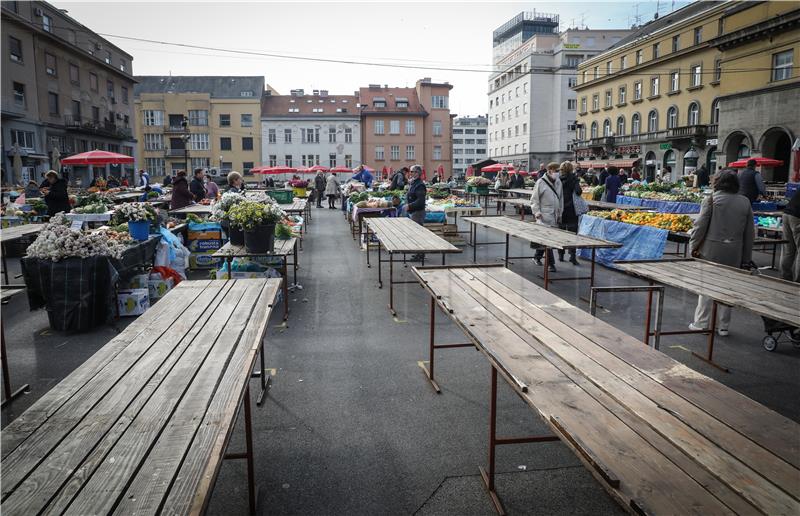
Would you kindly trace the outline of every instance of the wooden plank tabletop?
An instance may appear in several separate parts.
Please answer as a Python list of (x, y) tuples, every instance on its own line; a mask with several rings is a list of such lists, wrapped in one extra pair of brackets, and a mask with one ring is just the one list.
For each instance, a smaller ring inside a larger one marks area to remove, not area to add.
[(706, 296), (726, 305), (747, 309), (757, 314), (795, 326), (800, 326), (800, 285), (764, 275), (752, 275), (747, 271), (703, 260), (688, 258), (673, 260), (618, 262), (614, 264), (620, 269), (632, 275)]
[(307, 205), (307, 199), (301, 198), (295, 198), (292, 203), (286, 204), (280, 204), (278, 205), (283, 211), (288, 212), (302, 212), (306, 209)]
[(462, 250), (407, 217), (398, 217), (394, 218), (364, 218), (370, 231), (374, 233), (385, 249), (391, 253), (460, 253)]
[(482, 217), (464, 217), (464, 221), (497, 230), (523, 240), (555, 249), (584, 248), (620, 248), (622, 244), (573, 233), (533, 222), (526, 222), (518, 219), (505, 216), (484, 216)]
[(271, 253), (251, 253), (246, 250), (245, 246), (234, 245), (228, 242), (221, 248), (214, 252), (213, 257), (241, 257), (264, 256), (284, 256), (292, 254), (297, 241), (297, 237), (292, 237), (288, 239), (275, 239), (274, 244), (274, 251)]
[(251, 279), (226, 281), (183, 281), (2, 431), (2, 511), (3, 515), (52, 514), (185, 514), (201, 512), (209, 496), (235, 422), (280, 285), (279, 279)]
[(800, 514), (800, 425), (655, 350), (501, 266), (414, 268), (419, 279), (446, 312), (495, 366), (515, 390), (623, 506), (641, 514)]
[(6, 228), (0, 229), (0, 242), (5, 243), (10, 242), (18, 239), (26, 235), (37, 233), (44, 227), (44, 224), (22, 224), (24, 225), (13, 226)]
[(185, 207), (170, 211), (169, 213), (174, 214), (185, 214), (210, 215), (212, 212), (210, 205), (198, 204), (194, 204)]
[(517, 195), (522, 196), (526, 196), (530, 197), (533, 193), (533, 188), (527, 189), (529, 188), (521, 188), (523, 189), (515, 188), (509, 189), (500, 189), (500, 191)]

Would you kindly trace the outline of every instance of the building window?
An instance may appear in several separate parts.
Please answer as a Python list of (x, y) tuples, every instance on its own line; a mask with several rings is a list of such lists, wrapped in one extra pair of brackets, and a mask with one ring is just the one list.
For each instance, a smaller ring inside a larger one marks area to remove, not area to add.
[(673, 106), (668, 109), (667, 114), (667, 129), (672, 129), (678, 126), (678, 113), (677, 108)]
[(719, 59), (715, 59), (714, 64), (714, 80), (715, 82), (719, 82), (721, 78), (721, 59), (717, 58)]
[(638, 81), (634, 83), (634, 100), (641, 100), (642, 98), (642, 81)]
[(243, 174), (249, 174), (251, 169), (254, 167), (254, 162), (243, 162), (242, 170)]
[(17, 105), (21, 107), (25, 107), (26, 103), (25, 94), (25, 88), (24, 84), (17, 82), (13, 82), (12, 85), (13, 89), (14, 101)]
[(599, 66), (595, 66), (593, 69), (593, 77), (594, 79), (598, 79), (599, 77)]
[(111, 64), (112, 60), (112, 54), (109, 50), (108, 52), (107, 50), (105, 59), (106, 64)]
[(240, 123), (241, 127), (252, 127), (253, 125), (253, 115), (251, 114), (241, 114), (240, 117)]
[(277, 165), (277, 155), (269, 155), (268, 158), (269, 166), (272, 167), (278, 166)]
[(190, 150), (209, 150), (209, 136), (207, 133), (203, 134), (198, 133), (190, 134)]
[(53, 76), (57, 76), (57, 61), (55, 56), (49, 53), (45, 53), (45, 66), (47, 74)]
[(449, 108), (449, 100), (448, 96), (441, 96), (433, 95), (432, 98), (432, 108), (445, 109)]
[(9, 50), (10, 60), (21, 63), (23, 62), (23, 57), (22, 44), (20, 40), (16, 38), (9, 36)]
[(144, 126), (163, 126), (164, 120), (164, 115), (163, 111), (157, 110), (144, 110), (143, 112)]
[(35, 144), (35, 136), (34, 132), (17, 130), (11, 130), (10, 132), (12, 145), (17, 144), (21, 149), (34, 150)]
[(568, 80), (568, 86), (569, 88), (573, 88), (577, 86), (577, 78), (575, 77), (569, 77)]
[(442, 136), (442, 122), (438, 120), (434, 120), (433, 123), (432, 128), (433, 132), (433, 136)]
[(635, 64), (638, 65), (642, 63), (643, 61), (643, 51), (641, 50), (637, 50), (635, 54)]
[(622, 105), (626, 104), (626, 86), (620, 86), (618, 90), (618, 102), (621, 106)]
[(599, 110), (599, 94), (594, 94), (592, 98), (592, 110), (595, 111)]
[(48, 102), (49, 112), (50, 116), (58, 116), (60, 112), (59, 107), (59, 97), (57, 93), (52, 92), (48, 92)]
[(268, 129), (268, 143), (271, 144), (275, 144), (277, 141), (276, 130), (271, 128), (272, 129)]
[(208, 126), (208, 110), (188, 110), (189, 120), (189, 124), (193, 126)]
[(702, 65), (696, 65), (691, 68), (692, 75), (692, 79), (691, 83), (693, 87), (700, 86), (702, 83)]
[(207, 168), (210, 166), (210, 158), (198, 157), (194, 157), (196, 158), (191, 158), (190, 163), (191, 165), (190, 169), (193, 170)]
[(252, 151), (253, 149), (253, 138), (251, 137), (242, 137), (242, 150), (245, 151)]
[(693, 40), (695, 45), (701, 44), (702, 40), (702, 27), (698, 27), (694, 29), (693, 33), (694, 37)]
[(231, 121), (230, 114), (220, 114), (219, 117), (219, 126), (222, 127), (230, 127), (231, 123)]
[(145, 158), (146, 169), (151, 175), (156, 176), (160, 176), (165, 175), (165, 158)]
[(126, 63), (125, 61), (121, 59), (120, 62), (119, 69), (124, 72), (126, 71)]
[(620, 136), (625, 134), (625, 120), (624, 116), (620, 116), (617, 118), (616, 131), (616, 136)]
[[(416, 133), (416, 129), (415, 120), (406, 120), (405, 125), (405, 134), (408, 135), (415, 135)], [(441, 132), (441, 126), (440, 128), (440, 134)], [(434, 124), (435, 126), (435, 121)]]
[(651, 110), (648, 116), (648, 132), (654, 132), (658, 130), (658, 112), (655, 110)]
[(400, 158), (400, 146), (398, 145), (392, 145), (391, 148), (391, 160), (399, 160)]
[(641, 124), (640, 115), (636, 113), (632, 115), (631, 124), (631, 134), (635, 135), (640, 133), (641, 128)]
[(577, 104), (577, 99), (568, 99), (567, 102), (567, 109), (570, 110), (576, 110)]
[(285, 155), (284, 159), (285, 163), (285, 166), (292, 167), (293, 161), (293, 156), (291, 155)]
[(44, 31), (48, 32), (52, 32), (52, 19), (50, 16), (46, 15), (42, 15), (42, 27)]
[(390, 120), (390, 128), (389, 130), (391, 135), (396, 135), (400, 134), (400, 121), (398, 120)]
[(144, 133), (144, 140), (145, 150), (164, 150), (164, 141), (163, 134), (157, 133)]
[(221, 137), (220, 140), (220, 150), (227, 151), (233, 150), (232, 149), (232, 141), (231, 137)]
[(603, 128), (603, 137), (612, 136), (612, 129), (611, 122), (608, 118), (604, 121)]
[(679, 89), (679, 77), (680, 75), (678, 71), (675, 71), (670, 73), (670, 91), (673, 92), (677, 92)]
[(336, 143), (336, 127), (334, 126), (329, 126), (329, 133), (328, 131), (329, 137), (329, 143)]
[(121, 90), (122, 102), (127, 105), (129, 101), (128, 96), (128, 91), (127, 87), (121, 86)]
[(653, 59), (656, 59), (660, 57), (660, 43), (656, 43), (652, 45), (652, 49)]
[(592, 122), (590, 132), (590, 137), (593, 138), (597, 138), (598, 131), (598, 127), (597, 122)]
[(414, 160), (415, 158), (415, 146), (411, 145), (407, 145), (406, 148), (406, 159), (409, 160)]
[(613, 99), (612, 91), (608, 89), (605, 93), (605, 107), (609, 108), (612, 107)]
[(345, 143), (352, 143), (352, 128), (347, 127), (344, 131)]
[(70, 63), (69, 66), (69, 76), (71, 84), (80, 85), (79, 68), (77, 65)]
[(692, 126), (699, 125), (700, 117), (700, 111), (699, 106), (696, 102), (692, 102), (688, 108), (688, 125)]
[(96, 74), (92, 73), (89, 74), (90, 82), (90, 87), (91, 91), (98, 92), (99, 87), (98, 82), (98, 78)]
[(719, 100), (715, 99), (712, 104), (711, 113), (711, 118), (710, 123), (713, 124), (718, 124), (719, 122)]
[(375, 159), (378, 160), (384, 160), (384, 147), (382, 146), (376, 146), (375, 149)]
[(336, 154), (334, 153), (330, 153), (329, 156), (329, 167), (331, 168), (336, 167), (336, 160), (337, 162)]
[(345, 155), (345, 167), (350, 168), (354, 167), (353, 166), (353, 162), (352, 155)]
[(581, 100), (581, 113), (586, 113), (587, 111), (587, 99), (586, 97), (582, 97)]
[(301, 128), (302, 143), (319, 143), (319, 128)]
[(677, 52), (679, 49), (679, 35), (675, 35), (672, 39), (672, 52)]
[(112, 100), (112, 104), (115, 96), (114, 91), (114, 85), (113, 81), (109, 80), (107, 80), (107, 97)]
[(651, 96), (655, 96), (659, 95), (659, 77), (655, 77), (651, 78)]
[(793, 67), (793, 51), (792, 49), (780, 52), (773, 55), (773, 62), (772, 81), (779, 81), (789, 79), (792, 77)]
[(92, 120), (95, 122), (99, 122), (100, 118), (100, 112), (99, 107), (95, 106), (92, 106), (91, 111), (92, 109)]
[(284, 143), (291, 143), (292, 141), (292, 130), (291, 128), (287, 128), (285, 129), (284, 130)]
[(381, 135), (385, 134), (384, 131), (384, 120), (375, 120), (374, 123), (374, 134), (377, 135)]
[(606, 75), (611, 75), (612, 73), (612, 61), (608, 61), (606, 64)]
[(627, 66), (627, 56), (621, 56), (620, 59), (620, 70), (625, 70)]

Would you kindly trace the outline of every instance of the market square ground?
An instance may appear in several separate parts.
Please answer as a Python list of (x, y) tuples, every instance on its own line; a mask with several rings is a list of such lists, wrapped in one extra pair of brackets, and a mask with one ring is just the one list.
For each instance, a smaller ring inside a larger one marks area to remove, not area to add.
[[(434, 395), (417, 362), (427, 358), (428, 298), (417, 285), (399, 286), (394, 294), (399, 317), (393, 318), (386, 309), (388, 292), (377, 288), (377, 270), (366, 268), (364, 254), (358, 250), (339, 211), (316, 210), (300, 256), (299, 283), (304, 287), (290, 295), (291, 316), (285, 325), (274, 316), (267, 336), (267, 367), (274, 369), (273, 386), (266, 402), (253, 412), (259, 511), (265, 514), (495, 514), (479, 480), (477, 467), (486, 463), (490, 366), (482, 355), (466, 348), (438, 352), (437, 376), (444, 393)], [(665, 337), (661, 344), (663, 352), (796, 421), (800, 421), (800, 351), (785, 343), (772, 354), (762, 348), (763, 329), (760, 317), (736, 309), (729, 337), (716, 339), (715, 359), (732, 369), (728, 375), (692, 357), (689, 351), (706, 349), (702, 336)], [(510, 514), (616, 514), (622, 511), (567, 448), (558, 442), (500, 447), (498, 454), (498, 490)], [(116, 328), (107, 326), (87, 334), (64, 334), (49, 330), (45, 311), (28, 312), (25, 296), (18, 296), (2, 309), (13, 384), (29, 383), (32, 391), (3, 410), (3, 424), (16, 417), (114, 336)], [(246, 477), (243, 463), (233, 460), (223, 465), (209, 508), (209, 514), (247, 514)], [(598, 317), (637, 337), (643, 333), (644, 294), (606, 294)], [(547, 432), (544, 424), (501, 382), (498, 418), (499, 432), (505, 436)], [(697, 297), (674, 289), (667, 289), (664, 329), (682, 329), (691, 319)], [(582, 309), (588, 306), (578, 298), (588, 293), (587, 282), (559, 282), (551, 290)], [(597, 285), (634, 285), (642, 282), (602, 267), (598, 269)], [(437, 317), (437, 340), (459, 342), (464, 338), (448, 318)], [(539, 269), (528, 260), (517, 260), (511, 269), (540, 284)], [(502, 245), (478, 248), (479, 262), (496, 263), (501, 260)], [(570, 264), (559, 264), (558, 276), (585, 273), (585, 264), (577, 271)], [(230, 449), (243, 447), (241, 425), (237, 425)], [(468, 263), (472, 252), (448, 257), (448, 263)], [(511, 255), (530, 254), (519, 242), (514, 242)], [(756, 254), (760, 266), (769, 264), (768, 255)], [(121, 319), (115, 327), (123, 328), (129, 321)], [(11, 260), (12, 273), (19, 265)]]

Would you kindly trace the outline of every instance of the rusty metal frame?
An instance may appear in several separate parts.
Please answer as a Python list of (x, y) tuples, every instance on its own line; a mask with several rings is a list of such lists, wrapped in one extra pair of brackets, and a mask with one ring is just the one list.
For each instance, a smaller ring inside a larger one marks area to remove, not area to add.
[(256, 499), (257, 501), (255, 481), (254, 462), (251, 413), (250, 390), (248, 385), (245, 391), (243, 402), (244, 408), (245, 440), (245, 452), (226, 453), (223, 458), (227, 460), (246, 459), (247, 476), (248, 496), (249, 511), (252, 515), (256, 514)]
[[(657, 286), (652, 284), (648, 286), (622, 286), (592, 287), (590, 293), (589, 304), (590, 314), (596, 317), (597, 299), (597, 294), (603, 292), (648, 292), (648, 300), (645, 321), (646, 330), (643, 342), (657, 351), (660, 347), (660, 337), (665, 333), (661, 331), (663, 315), (663, 310), (665, 295), (665, 287), (661, 285)], [(652, 313), (652, 302), (653, 292), (657, 292), (658, 294), (654, 324), (654, 331), (650, 332)], [(654, 338), (651, 346), (650, 339), (652, 335)]]
[(435, 298), (431, 295), (430, 306), (429, 350), (429, 359), (427, 368), (423, 362), (419, 364), (431, 385), (437, 394), (441, 394), (441, 390), (434, 377), (435, 353), (435, 349), (446, 349), (470, 347), (475, 348), (474, 343), (442, 344), (435, 344), (435, 317), (437, 304)]

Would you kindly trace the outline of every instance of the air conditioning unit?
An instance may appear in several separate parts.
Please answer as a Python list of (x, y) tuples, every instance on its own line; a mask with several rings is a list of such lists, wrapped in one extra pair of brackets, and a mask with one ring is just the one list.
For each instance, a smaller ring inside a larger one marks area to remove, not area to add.
[(34, 15), (38, 17), (42, 17), (43, 16), (43, 12), (42, 9), (38, 8), (35, 8), (34, 11)]

